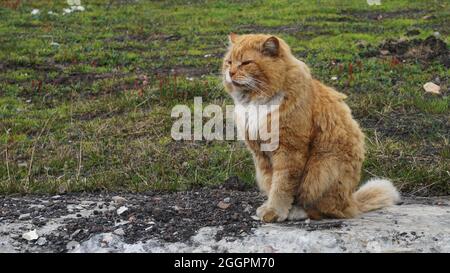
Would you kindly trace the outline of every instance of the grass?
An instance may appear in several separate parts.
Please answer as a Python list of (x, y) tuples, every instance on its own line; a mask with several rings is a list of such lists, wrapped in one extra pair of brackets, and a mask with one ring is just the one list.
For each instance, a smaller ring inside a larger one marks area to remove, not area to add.
[[(450, 43), (449, 32), (450, 6), (447, 1), (382, 1), (382, 6), (368, 6), (364, 0), (330, 1), (190, 1), (189, 5), (181, 1), (82, 1), (87, 11), (62, 15), (62, 9), (68, 6), (62, 1), (17, 1), (0, 2), (0, 165), (0, 194), (106, 190), (110, 191), (181, 190), (198, 186), (219, 184), (234, 174), (250, 184), (254, 181), (251, 157), (242, 144), (234, 141), (173, 141), (170, 136), (172, 107), (180, 103), (192, 105), (194, 96), (202, 95), (204, 105), (211, 103), (224, 105), (232, 103), (220, 86), (219, 71), (229, 32), (247, 33), (268, 32), (281, 36), (290, 44), (295, 54), (309, 65), (315, 77), (349, 95), (348, 102), (367, 135), (367, 158), (364, 165), (364, 180), (373, 176), (390, 177), (405, 194), (444, 195), (450, 193), (450, 126), (449, 69), (437, 61), (424, 63), (412, 60), (392, 66), (392, 59), (377, 56), (365, 57), (364, 51), (371, 47), (376, 48), (383, 40), (404, 38), (408, 30), (417, 29), (421, 32), (415, 37), (422, 39), (438, 31), (446, 43)], [(421, 85), (438, 77), (443, 95), (426, 95)], [(33, 8), (41, 9), (40, 15), (30, 15)], [(49, 15), (50, 10), (60, 15)]]

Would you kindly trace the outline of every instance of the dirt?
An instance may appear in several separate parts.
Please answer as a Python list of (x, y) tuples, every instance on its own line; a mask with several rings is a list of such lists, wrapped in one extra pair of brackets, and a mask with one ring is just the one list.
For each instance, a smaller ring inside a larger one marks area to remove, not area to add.
[(115, 41), (118, 42), (130, 41), (131, 40), (143, 42), (149, 42), (157, 40), (160, 41), (177, 41), (181, 39), (183, 37), (179, 34), (175, 34), (153, 33), (138, 33), (140, 34), (119, 35), (112, 38), (105, 39), (105, 42)]
[[(201, 188), (189, 191), (168, 193), (158, 192), (151, 192), (139, 194), (129, 193), (76, 193), (52, 196), (46, 195), (0, 196), (0, 252), (65, 252), (82, 245), (78, 250), (84, 252), (98, 251), (121, 252), (124, 245), (133, 248), (127, 251), (193, 251), (198, 248), (201, 252), (211, 248), (215, 251), (264, 251), (268, 250), (299, 251), (360, 251), (377, 251), (354, 242), (354, 238), (359, 236), (358, 241), (369, 240), (388, 245), (383, 247), (391, 248), (390, 239), (397, 245), (407, 247), (412, 243), (417, 244), (422, 243), (430, 247), (443, 247), (431, 245), (433, 238), (442, 236), (441, 231), (429, 228), (425, 223), (416, 222), (414, 229), (408, 221), (414, 221), (405, 216), (407, 211), (413, 217), (430, 217), (429, 221), (449, 221), (445, 215), (450, 203), (444, 198), (404, 198), (403, 203), (399, 206), (365, 215), (360, 219), (287, 222), (276, 224), (263, 225), (258, 219), (254, 218), (255, 210), (265, 200), (254, 187), (250, 187), (236, 177), (232, 177), (221, 186), (214, 188)], [(371, 233), (365, 237), (359, 229), (366, 231), (369, 223), (385, 230), (380, 238)], [(39, 239), (28, 241), (22, 238), (22, 234), (36, 229)], [(420, 214), (423, 209), (430, 210), (422, 216)], [(228, 206), (219, 207), (219, 202)], [(432, 220), (435, 214), (439, 219)], [(139, 246), (145, 246), (143, 250)]]
[[(379, 118), (354, 115), (360, 120), (363, 125), (363, 128), (368, 129), (376, 129), (381, 137), (389, 137), (404, 140), (420, 137), (431, 136), (438, 134), (446, 135), (450, 130), (450, 124), (449, 120), (441, 117), (442, 116), (437, 116), (432, 120), (429, 115), (418, 112), (411, 111), (409, 112), (399, 109), (397, 109)], [(422, 122), (417, 122), (419, 120)]]
[(363, 57), (374, 57), (389, 58), (396, 57), (400, 62), (405, 61), (418, 61), (424, 65), (428, 65), (434, 62), (439, 62), (447, 68), (450, 68), (450, 54), (447, 43), (441, 39), (437, 38), (434, 36), (430, 36), (425, 39), (388, 39), (384, 41), (376, 47), (372, 47), (371, 45), (363, 46), (366, 48), (359, 54)]
[(320, 26), (311, 25), (303, 24), (291, 24), (293, 25), (273, 26), (249, 25), (243, 25), (238, 28), (240, 33), (270, 33), (275, 34), (280, 33), (285, 34), (289, 34), (301, 40), (307, 40), (323, 35), (329, 35), (333, 33)]
[[(197, 232), (200, 228), (210, 226), (220, 226), (224, 228), (216, 235), (218, 241), (224, 236), (240, 236), (250, 233), (251, 229), (259, 225), (259, 221), (251, 217), (257, 208), (263, 201), (263, 197), (256, 191), (243, 184), (236, 178), (230, 178), (221, 188), (201, 188), (193, 191), (169, 193), (120, 194), (127, 201), (122, 204), (116, 204), (112, 198), (114, 194), (103, 193), (95, 194), (70, 194), (53, 197), (45, 196), (1, 197), (0, 219), (2, 223), (16, 222), (20, 215), (30, 214), (29, 224), (34, 228), (43, 228), (53, 220), (70, 214), (74, 216), (66, 218), (58, 229), (45, 236), (48, 250), (59, 252), (65, 251), (67, 243), (74, 241), (80, 242), (89, 238), (92, 234), (104, 232), (112, 232), (121, 227), (125, 233), (123, 237), (125, 242), (132, 243), (152, 238), (160, 239), (168, 242), (183, 241), (187, 240)], [(117, 209), (124, 205), (128, 210), (118, 216)], [(226, 209), (221, 209), (218, 205), (221, 201), (230, 204)], [(85, 210), (92, 210), (91, 217), (85, 217)], [(24, 239), (18, 238), (19, 242), (27, 244)]]
[(427, 15), (428, 11), (427, 10), (413, 9), (408, 10), (385, 11), (370, 11), (350, 10), (346, 10), (342, 12), (342, 14), (362, 20), (377, 20), (377, 21), (386, 19), (405, 18), (417, 19)]

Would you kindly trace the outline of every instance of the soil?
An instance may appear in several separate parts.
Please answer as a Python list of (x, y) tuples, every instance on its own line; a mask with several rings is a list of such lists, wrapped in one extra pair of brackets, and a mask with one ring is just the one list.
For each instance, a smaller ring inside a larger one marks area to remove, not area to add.
[[(133, 246), (148, 244), (149, 249), (144, 251), (156, 251), (154, 243), (159, 241), (160, 246), (175, 246), (162, 251), (176, 251), (177, 247), (190, 246), (184, 251), (192, 251), (192, 247), (199, 247), (229, 244), (235, 244), (246, 251), (259, 251), (266, 248), (266, 243), (273, 243), (276, 250), (282, 246), (291, 243), (294, 250), (304, 246), (307, 251), (313, 251), (309, 244), (321, 244), (321, 238), (349, 233), (355, 228), (366, 225), (365, 221), (382, 226), (387, 230), (388, 237), (392, 235), (400, 240), (410, 224), (399, 225), (397, 234), (391, 230), (390, 220), (397, 224), (403, 221), (411, 220), (401, 218), (407, 208), (418, 213), (427, 206), (429, 210), (439, 210), (440, 215), (449, 208), (449, 204), (445, 198), (404, 198), (403, 204), (394, 208), (365, 215), (358, 220), (332, 220), (288, 222), (264, 225), (254, 216), (256, 208), (265, 200), (260, 193), (233, 176), (221, 186), (214, 188), (201, 188), (184, 192), (151, 192), (138, 194), (132, 193), (76, 193), (52, 196), (46, 195), (0, 196), (0, 252), (63, 252), (70, 251), (80, 245), (94, 247), (78, 251), (124, 251), (114, 246), (118, 244)], [(417, 227), (410, 234), (422, 232), (432, 239), (440, 234), (425, 230), (416, 221)], [(35, 229), (40, 239), (27, 241), (22, 235)], [(283, 237), (291, 235), (305, 241), (303, 246)], [(336, 243), (351, 244), (352, 240), (342, 239), (332, 241), (333, 248)], [(264, 244), (258, 247), (242, 243), (247, 240), (256, 240), (255, 244)], [(204, 237), (210, 227), (214, 231), (210, 240)], [(448, 217), (440, 216), (436, 221), (448, 221)], [(362, 236), (358, 230), (353, 236)], [(327, 247), (332, 244), (326, 243)]]
[(365, 11), (349, 10), (343, 11), (343, 14), (352, 17), (362, 20), (377, 20), (377, 21), (386, 19), (403, 18), (409, 18), (416, 19), (421, 18), (429, 12), (425, 10), (413, 9), (409, 10), (401, 10), (385, 12), (379, 11)]
[(359, 54), (363, 57), (394, 57), (401, 61), (418, 61), (423, 64), (427, 65), (433, 62), (438, 62), (442, 64), (447, 68), (450, 68), (450, 53), (447, 44), (442, 40), (434, 36), (430, 36), (425, 39), (388, 39), (383, 42), (377, 47), (375, 48), (370, 45), (366, 46), (364, 51)]
[[(224, 228), (215, 236), (218, 241), (224, 236), (231, 236), (238, 237), (250, 233), (252, 228), (256, 227), (260, 224), (259, 220), (252, 218), (257, 207), (262, 203), (264, 198), (255, 189), (251, 189), (236, 178), (230, 178), (221, 188), (202, 188), (185, 192), (165, 193), (151, 192), (140, 194), (120, 194), (126, 201), (122, 204), (117, 204), (113, 199), (114, 194), (102, 193), (98, 194), (84, 193), (63, 195), (54, 197), (46, 196), (0, 197), (1, 204), (0, 211), (0, 222), (7, 223), (13, 223), (22, 215), (30, 214), (29, 224), (35, 228), (42, 228), (54, 219), (64, 217), (63, 224), (55, 231), (45, 236), (48, 243), (47, 247), (52, 251), (61, 252), (66, 250), (66, 245), (71, 241), (81, 242), (88, 239), (92, 234), (104, 232), (112, 232), (121, 227), (124, 231), (124, 242), (131, 243), (153, 238), (160, 239), (168, 242), (185, 241), (195, 234), (200, 228), (210, 226), (220, 226)], [(118, 216), (117, 210), (123, 205), (128, 209)], [(223, 209), (218, 206), (219, 202), (227, 203), (227, 207)], [(90, 217), (86, 217), (85, 211), (91, 211)], [(25, 239), (18, 238), (22, 243), (26, 243)]]

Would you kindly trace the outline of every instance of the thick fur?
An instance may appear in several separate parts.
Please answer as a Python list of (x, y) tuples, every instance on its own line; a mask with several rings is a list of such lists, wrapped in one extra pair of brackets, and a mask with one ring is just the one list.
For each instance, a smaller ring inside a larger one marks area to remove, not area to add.
[[(250, 103), (263, 104), (278, 96), (282, 98), (279, 110), (279, 147), (271, 152), (263, 152), (260, 148), (262, 141), (246, 139), (246, 143), (253, 156), (259, 188), (267, 195), (268, 199), (257, 211), (257, 215), (265, 222), (283, 221), (288, 218), (292, 219), (305, 218), (300, 209), (304, 208), (308, 216), (315, 219), (324, 217), (341, 218), (353, 217), (363, 212), (394, 204), (399, 198), (398, 192), (390, 182), (382, 180), (372, 180), (355, 192), (360, 180), (361, 167), (364, 159), (364, 136), (357, 122), (353, 119), (349, 108), (344, 101), (346, 96), (323, 84), (313, 78), (306, 64), (296, 59), (291, 53), (289, 46), (281, 39), (275, 36), (259, 34), (247, 35), (239, 35), (231, 34), (230, 39), (230, 47), (224, 58), (223, 67), (223, 81), (225, 88), (234, 99), (236, 104), (246, 105)], [(271, 114), (267, 116), (269, 123)]]
[(397, 190), (394, 186), (389, 180), (381, 179), (371, 179), (359, 188), (353, 195), (355, 200), (358, 204), (359, 208), (362, 212), (366, 212), (384, 207), (391, 206), (400, 201), (400, 196)]

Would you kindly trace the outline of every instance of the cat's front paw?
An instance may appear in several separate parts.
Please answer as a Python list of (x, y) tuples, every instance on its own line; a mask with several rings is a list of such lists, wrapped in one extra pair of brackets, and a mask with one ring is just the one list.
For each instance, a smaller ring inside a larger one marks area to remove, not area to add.
[(277, 222), (281, 222), (287, 219), (289, 211), (288, 209), (284, 210), (276, 209), (270, 206), (269, 207), (266, 203), (264, 204), (258, 208), (256, 212), (258, 217), (264, 222), (268, 223)]

